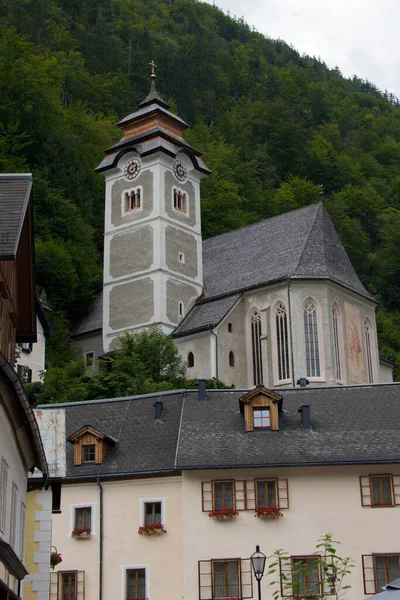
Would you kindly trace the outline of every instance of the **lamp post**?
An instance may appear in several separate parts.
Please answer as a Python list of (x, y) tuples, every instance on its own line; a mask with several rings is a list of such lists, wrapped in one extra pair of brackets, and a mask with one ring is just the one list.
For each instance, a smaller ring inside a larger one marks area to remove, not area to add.
[(252, 554), (251, 559), (254, 575), (257, 581), (258, 585), (258, 600), (261, 600), (261, 580), (264, 574), (266, 558), (266, 555), (261, 552), (258, 544), (256, 547), (256, 552)]

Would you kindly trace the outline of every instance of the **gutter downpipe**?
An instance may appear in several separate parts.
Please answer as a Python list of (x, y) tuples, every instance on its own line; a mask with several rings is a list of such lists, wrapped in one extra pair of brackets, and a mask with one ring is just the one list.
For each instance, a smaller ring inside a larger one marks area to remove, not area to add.
[(96, 482), (99, 487), (100, 499), (99, 497), (100, 503), (99, 501), (100, 509), (100, 518), (99, 541), (99, 600), (102, 600), (103, 596), (103, 487), (100, 481), (100, 473), (97, 478), (97, 482)]
[(217, 380), (218, 378), (218, 337), (216, 333), (210, 328), (210, 332), (215, 338), (215, 370), (216, 374), (215, 376)]
[(289, 323), (289, 327), (290, 345), (291, 361), (292, 381), (293, 389), (295, 386), (294, 362), (293, 349), (293, 343), (292, 328), (291, 307), (291, 302), (290, 287), (291, 281), (289, 278), (288, 283), (288, 301)]

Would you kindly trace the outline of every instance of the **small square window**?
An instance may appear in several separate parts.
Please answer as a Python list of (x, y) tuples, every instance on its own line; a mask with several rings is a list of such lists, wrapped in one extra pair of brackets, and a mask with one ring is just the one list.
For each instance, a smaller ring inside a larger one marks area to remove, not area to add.
[(144, 525), (150, 525), (156, 523), (160, 523), (162, 519), (162, 511), (161, 513), (162, 508), (161, 502), (144, 502)]
[(126, 600), (144, 600), (146, 597), (146, 573), (145, 569), (128, 569), (126, 572)]
[(82, 446), (82, 462), (95, 462), (95, 444), (85, 444), (83, 445)]
[(392, 477), (389, 475), (378, 475), (376, 476), (370, 476), (370, 482), (372, 502), (372, 507), (387, 506), (394, 506), (393, 497), (393, 492)]
[(254, 429), (265, 429), (270, 428), (270, 412), (269, 408), (258, 408), (254, 407), (253, 412), (254, 425)]
[(80, 507), (75, 509), (74, 527), (78, 529), (85, 530), (92, 530), (91, 523), (92, 518), (91, 515), (91, 506), (87, 507)]

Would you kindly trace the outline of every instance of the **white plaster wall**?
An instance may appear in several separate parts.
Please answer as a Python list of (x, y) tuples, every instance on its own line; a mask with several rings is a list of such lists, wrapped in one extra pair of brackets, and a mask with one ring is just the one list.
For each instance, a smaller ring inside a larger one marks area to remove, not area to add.
[[(104, 563), (103, 598), (125, 598), (123, 591), (125, 577), (123, 566), (148, 565), (148, 596), (153, 600), (162, 600), (166, 597), (176, 598), (182, 597), (182, 556), (181, 477), (103, 483), (104, 495)], [(86, 583), (85, 592), (85, 600), (99, 600), (99, 487), (95, 484), (62, 485), (61, 514), (53, 514), (53, 543), (63, 555), (63, 562), (55, 570), (84, 570)], [(141, 522), (141, 512), (142, 500), (162, 500), (164, 512), (163, 518), (168, 533), (159, 536), (141, 536), (137, 532)], [(94, 530), (90, 539), (77, 539), (71, 537), (73, 507), (77, 505), (91, 505), (95, 513)]]
[(11, 523), (11, 505), (13, 482), (17, 487), (16, 518), (15, 541), (14, 549), (19, 558), (22, 560), (23, 546), (21, 542), (21, 503), (26, 503), (27, 474), (27, 470), (23, 463), (8, 416), (0, 403), (0, 467), (3, 457), (8, 465), (7, 498), (5, 526), (4, 530), (0, 530), (0, 536), (8, 543), (10, 543)]
[[(65, 408), (59, 408), (55, 409), (34, 409), (35, 416), (38, 424), (48, 464), (49, 472), (50, 477), (65, 477), (66, 473), (66, 444), (65, 421)], [(35, 470), (34, 476), (42, 476), (40, 472)]]
[(45, 347), (46, 339), (45, 341), (44, 331), (39, 319), (37, 318), (36, 322), (37, 326), (37, 342), (32, 345), (32, 351), (26, 352), (20, 348), (20, 355), (16, 363), (16, 364), (30, 368), (32, 371), (32, 382), (42, 381), (42, 374), (45, 368)]
[(380, 369), (380, 375), (379, 382), (383, 383), (392, 382), (393, 382), (393, 367), (387, 365), (382, 362), (381, 361), (379, 365)]
[[(313, 554), (319, 536), (329, 532), (339, 543), (338, 554), (352, 558), (357, 566), (346, 582), (352, 586), (345, 594), (346, 600), (358, 600), (363, 597), (362, 554), (400, 552), (400, 545), (397, 532), (400, 526), (400, 507), (388, 508), (361, 507), (359, 476), (377, 473), (389, 473), (400, 474), (400, 468), (390, 469), (377, 466), (362, 467), (236, 470), (222, 471), (184, 472), (182, 488), (184, 600), (198, 600), (198, 560), (237, 558), (248, 558), (254, 552), (257, 543), (268, 557), (277, 549), (283, 549), (292, 555)], [(290, 508), (283, 511), (284, 517), (276, 520), (262, 520), (255, 518), (253, 510), (241, 511), (234, 521), (215, 521), (202, 512), (201, 482), (214, 479), (251, 479), (256, 477), (277, 477), (288, 478)], [(262, 581), (262, 597), (270, 599), (273, 595), (269, 584), (276, 579), (272, 576), (265, 576)], [(257, 590), (255, 584), (252, 597), (256, 598)]]

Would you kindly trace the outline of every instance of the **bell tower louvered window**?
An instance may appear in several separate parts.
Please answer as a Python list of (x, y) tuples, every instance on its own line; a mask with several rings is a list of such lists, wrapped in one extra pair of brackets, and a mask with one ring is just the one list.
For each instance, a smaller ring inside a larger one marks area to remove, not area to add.
[(275, 315), (276, 325), (277, 353), (278, 365), (278, 377), (280, 381), (286, 380), (290, 378), (289, 355), (288, 332), (288, 321), (286, 307), (281, 301), (277, 306)]
[(258, 385), (262, 383), (263, 379), (262, 358), (261, 335), (261, 316), (259, 312), (255, 311), (251, 317), (251, 336), (252, 350), (253, 372), (253, 379), (254, 385)]
[(304, 325), (305, 351), (307, 377), (320, 377), (321, 373), (320, 362), (320, 355), (318, 334), (317, 311), (316, 305), (312, 299), (309, 299), (305, 302), (303, 311)]

